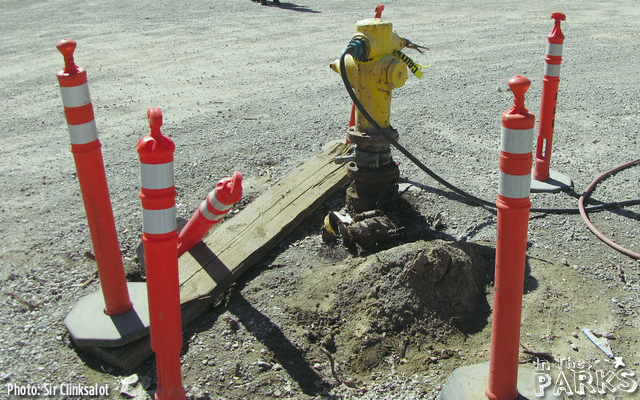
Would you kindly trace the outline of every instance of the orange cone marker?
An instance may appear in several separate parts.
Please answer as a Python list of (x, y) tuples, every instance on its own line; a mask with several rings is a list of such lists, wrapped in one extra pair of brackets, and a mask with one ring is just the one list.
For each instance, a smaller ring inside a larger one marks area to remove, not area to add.
[(213, 191), (209, 193), (180, 233), (178, 239), (178, 256), (180, 256), (195, 246), (207, 233), (216, 224), (221, 221), (235, 203), (241, 199), (242, 193), (242, 181), (243, 177), (241, 173), (237, 171), (232, 176), (220, 180)]
[(101, 149), (94, 117), (93, 107), (89, 93), (86, 70), (75, 65), (74, 54), (77, 44), (74, 40), (62, 39), (55, 45), (64, 57), (65, 67), (57, 73), (70, 137), (71, 146), (83, 199), (105, 303), (105, 313), (111, 316), (120, 315), (132, 309), (126, 281), (105, 172)]
[(531, 190), (537, 192), (551, 192), (569, 189), (572, 185), (571, 179), (565, 175), (558, 172), (550, 170), (551, 153), (556, 111), (560, 69), (562, 60), (563, 43), (565, 38), (562, 32), (560, 22), (566, 20), (565, 14), (556, 11), (550, 17), (555, 20), (554, 27), (547, 37), (547, 48), (545, 58), (545, 65), (537, 142), (535, 161)]
[(186, 398), (181, 376), (180, 352), (183, 345), (179, 285), (177, 246), (177, 232), (175, 202), (176, 191), (174, 181), (173, 155), (175, 146), (172, 140), (161, 133), (162, 117), (160, 108), (150, 108), (147, 112), (151, 133), (139, 140), (137, 147), (140, 159), (141, 175), (141, 186), (140, 195), (143, 211), (143, 233), (142, 238), (146, 268), (149, 306), (151, 346), (156, 355), (158, 385), (155, 394), (155, 400), (182, 400)]
[(498, 196), (496, 203), (498, 208), (495, 277), (495, 290), (488, 386), (485, 393), (490, 400), (515, 400), (518, 396), (517, 381), (522, 299), (524, 283), (529, 213), (531, 206), (530, 197), (530, 189), (533, 137), (535, 118), (524, 106), (524, 95), (530, 84), (530, 80), (521, 76), (510, 78), (508, 83), (514, 95), (514, 106), (502, 114), (502, 126), (500, 156), (500, 172)]

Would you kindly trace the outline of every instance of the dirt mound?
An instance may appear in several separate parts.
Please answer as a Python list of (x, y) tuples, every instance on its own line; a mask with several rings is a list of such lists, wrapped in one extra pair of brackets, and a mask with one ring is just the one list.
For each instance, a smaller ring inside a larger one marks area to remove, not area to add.
[[(481, 246), (452, 244), (441, 241), (420, 241), (403, 245), (371, 255), (363, 259), (349, 259), (342, 264), (313, 271), (313, 279), (303, 279), (303, 286), (288, 302), (294, 319), (307, 329), (307, 339), (313, 344), (318, 344), (347, 362), (343, 364), (352, 374), (372, 370), (392, 354), (402, 359), (410, 347), (418, 351), (427, 343), (433, 343), (433, 339), (443, 342), (454, 336), (461, 336), (484, 326), (488, 313), (485, 291), (485, 278), (493, 263)], [(427, 352), (422, 352), (426, 356), (434, 356)], [(437, 356), (452, 356), (445, 353)]]
[(459, 320), (464, 323), (475, 312), (480, 299), (484, 297), (484, 279), (485, 273), (483, 265), (475, 265), (471, 258), (464, 250), (439, 242), (417, 242), (395, 248), (370, 257), (360, 267), (359, 274), (350, 280), (347, 287), (341, 294), (337, 306), (341, 309), (353, 311), (354, 307), (363, 311), (368, 317), (368, 325), (372, 331), (378, 332), (399, 331), (417, 322), (424, 322), (425, 317), (430, 318), (434, 315), (445, 321)]

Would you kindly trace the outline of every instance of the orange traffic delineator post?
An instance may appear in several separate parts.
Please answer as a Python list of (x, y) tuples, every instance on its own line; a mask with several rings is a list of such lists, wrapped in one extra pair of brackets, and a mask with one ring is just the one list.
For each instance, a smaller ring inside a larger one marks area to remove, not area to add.
[[(353, 128), (355, 129), (356, 120), (355, 119), (356, 108), (355, 103), (352, 102), (349, 122), (348, 129), (349, 130)], [(346, 144), (350, 144), (350, 140), (347, 134), (345, 141)]]
[(459, 367), (452, 373), (438, 396), (439, 400), (504, 400), (527, 399), (556, 400), (560, 398), (548, 389), (541, 398), (539, 394), (540, 389), (536, 370), (518, 363), (522, 300), (526, 257), (526, 247), (529, 213), (531, 206), (529, 197), (535, 116), (524, 107), (524, 94), (531, 84), (528, 78), (519, 76), (509, 79), (509, 85), (514, 95), (514, 106), (502, 114), (502, 125), (500, 155), (500, 173), (497, 203), (498, 210), (495, 277), (495, 290), (490, 361)]
[(180, 354), (183, 342), (180, 303), (177, 245), (178, 237), (176, 219), (173, 157), (175, 146), (172, 140), (161, 133), (162, 117), (160, 108), (149, 108), (147, 112), (151, 133), (140, 140), (137, 145), (140, 161), (141, 184), (140, 197), (143, 210), (143, 233), (142, 238), (146, 267), (150, 322), (151, 346), (156, 355), (157, 375), (158, 384), (155, 395), (156, 400), (179, 400), (187, 398), (182, 384)]
[(181, 231), (178, 237), (178, 257), (188, 251), (200, 241), (214, 225), (221, 221), (224, 216), (228, 213), (232, 206), (240, 200), (242, 196), (242, 174), (237, 171), (232, 175), (234, 176), (221, 179), (213, 190), (207, 196)]
[(510, 79), (508, 83), (514, 95), (514, 106), (502, 114), (502, 126), (500, 156), (500, 172), (498, 196), (496, 203), (498, 209), (495, 272), (495, 285), (489, 379), (486, 393), (489, 400), (514, 400), (518, 397), (517, 382), (522, 299), (524, 283), (529, 213), (531, 206), (530, 197), (530, 189), (533, 137), (535, 118), (524, 106), (524, 96), (531, 83), (526, 77), (517, 76)]
[[(74, 59), (74, 52), (77, 46), (76, 41), (65, 39), (58, 41), (56, 48), (64, 55), (65, 67), (57, 73), (71, 145), (71, 149), (75, 162), (94, 250), (103, 295), (91, 295), (84, 298), (74, 307), (65, 322), (73, 340), (80, 345), (118, 346), (134, 340), (147, 334), (146, 302), (139, 301), (147, 296), (143, 285), (127, 284), (124, 271), (107, 183), (101, 149), (94, 117), (94, 113), (88, 87), (87, 73), (84, 68), (76, 66)], [(129, 291), (134, 287), (136, 301), (132, 302)]]
[(571, 189), (572, 185), (571, 179), (558, 171), (550, 170), (551, 153), (556, 111), (560, 69), (562, 60), (562, 54), (564, 39), (560, 24), (566, 17), (562, 12), (555, 12), (550, 17), (555, 20), (554, 27), (547, 37), (547, 47), (546, 51), (539, 125), (535, 162), (531, 187), (531, 192), (554, 192)]

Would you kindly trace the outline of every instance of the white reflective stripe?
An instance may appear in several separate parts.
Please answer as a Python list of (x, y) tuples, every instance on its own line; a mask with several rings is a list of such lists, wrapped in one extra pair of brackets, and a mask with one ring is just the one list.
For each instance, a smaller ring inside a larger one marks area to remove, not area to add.
[(533, 148), (533, 140), (534, 128), (521, 130), (507, 128), (502, 125), (500, 150), (508, 153), (517, 154), (522, 154), (531, 153)]
[(140, 163), (141, 187), (147, 189), (166, 189), (174, 186), (174, 169), (173, 162), (158, 164), (148, 164)]
[(563, 44), (558, 44), (547, 42), (547, 47), (546, 54), (552, 56), (562, 56)]
[(78, 86), (68, 87), (60, 87), (62, 99), (64, 107), (69, 107), (71, 108), (83, 106), (90, 103), (91, 101), (87, 82)]
[(156, 234), (165, 234), (177, 230), (176, 217), (176, 211), (175, 207), (171, 207), (171, 208), (159, 210), (151, 210), (143, 209), (143, 230), (145, 233)]
[(219, 211), (227, 211), (234, 205), (232, 204), (230, 205), (224, 204), (219, 201), (218, 200), (215, 195), (215, 190), (208, 195), (210, 205), (215, 209)]
[(559, 76), (560, 72), (560, 69), (561, 65), (559, 64), (551, 64), (545, 63), (545, 68), (544, 75), (548, 76), (552, 76), (554, 77)]
[(71, 144), (75, 144), (77, 145), (89, 143), (94, 141), (98, 139), (98, 134), (96, 125), (95, 120), (82, 124), (78, 125), (68, 125), (69, 135)]
[(222, 219), (224, 215), (219, 215), (211, 213), (207, 208), (207, 202), (205, 198), (205, 202), (204, 200), (199, 207), (200, 211), (204, 217), (208, 220), (212, 222), (214, 222), (218, 221)]
[(523, 175), (512, 175), (504, 173), (500, 170), (499, 179), (499, 186), (498, 193), (505, 197), (517, 199), (529, 197), (531, 181), (531, 174)]

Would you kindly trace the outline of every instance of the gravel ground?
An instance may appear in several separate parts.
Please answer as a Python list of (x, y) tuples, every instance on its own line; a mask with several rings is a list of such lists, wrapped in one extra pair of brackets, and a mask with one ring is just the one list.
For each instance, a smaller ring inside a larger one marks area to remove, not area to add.
[[(321, 149), (326, 142), (344, 137), (351, 103), (338, 76), (328, 68), (352, 37), (354, 22), (373, 15), (374, 3), (357, 5), (337, 0), (262, 6), (249, 0), (123, 3), (9, 0), (0, 2), (3, 40), (0, 75), (0, 240), (0, 374), (2, 398), (13, 398), (8, 387), (32, 385), (43, 395), (45, 384), (109, 385), (109, 398), (120, 398), (121, 379), (136, 373), (151, 391), (155, 386), (155, 361), (149, 360), (134, 371), (122, 371), (76, 351), (62, 321), (79, 298), (98, 290), (99, 282), (81, 285), (95, 274), (95, 264), (55, 75), (64, 63), (54, 44), (65, 36), (77, 40), (76, 62), (87, 69), (125, 267), (134, 271), (141, 221), (136, 141), (147, 133), (146, 108), (161, 107), (164, 117), (163, 132), (174, 139), (178, 214), (186, 219), (218, 180), (238, 169), (245, 175), (245, 196), (240, 208)], [(600, 173), (637, 158), (639, 153), (640, 43), (640, 9), (636, 1), (539, 1), (513, 5), (498, 1), (387, 1), (383, 17), (392, 22), (397, 33), (431, 49), (423, 55), (406, 51), (418, 64), (431, 64), (420, 81), (411, 75), (404, 87), (394, 90), (391, 119), (403, 145), (451, 182), (491, 202), (496, 196), (500, 113), (512, 105), (507, 79), (523, 74), (533, 81), (525, 100), (534, 114), (539, 112), (546, 35), (552, 27), (551, 12), (562, 11), (568, 16), (562, 30), (566, 34), (551, 167), (573, 178), (575, 192), (531, 195), (534, 207), (575, 207), (580, 193)], [(351, 371), (347, 360), (335, 360), (354, 381), (334, 382), (325, 354), (308, 341), (308, 321), (290, 321), (291, 313), (281, 307), (282, 301), (300, 296), (300, 282), (313, 278), (306, 268), (332, 268), (345, 262), (357, 265), (366, 258), (322, 243), (318, 229), (325, 212), (343, 206), (341, 192), (263, 259), (229, 294), (227, 299), (184, 330), (183, 379), (189, 398), (286, 398), (399, 399), (434, 398), (455, 367), (488, 360), (491, 315), (476, 331), (433, 336), (431, 348), (410, 346), (405, 361), (391, 350), (371, 367)], [(532, 350), (609, 366), (607, 357), (579, 332), (586, 326), (609, 336), (613, 349), (639, 381), (638, 304), (640, 265), (596, 240), (577, 215), (537, 215), (530, 220), (528, 263), (523, 312), (522, 344)], [(472, 205), (442, 187), (395, 151), (403, 181), (412, 183), (405, 196), (423, 216), (439, 216), (445, 227), (433, 237), (455, 242), (482, 242), (489, 246), (495, 239), (495, 213)], [(639, 206), (592, 214), (592, 222), (621, 245), (639, 251)], [(593, 198), (602, 202), (640, 198), (640, 179), (634, 167), (599, 184)], [(295, 361), (315, 374), (317, 381), (303, 381), (281, 360)], [(487, 276), (486, 304), (492, 304), (491, 274)], [(291, 344), (274, 350), (273, 340)], [(424, 356), (435, 357), (436, 362), (424, 364)]]

